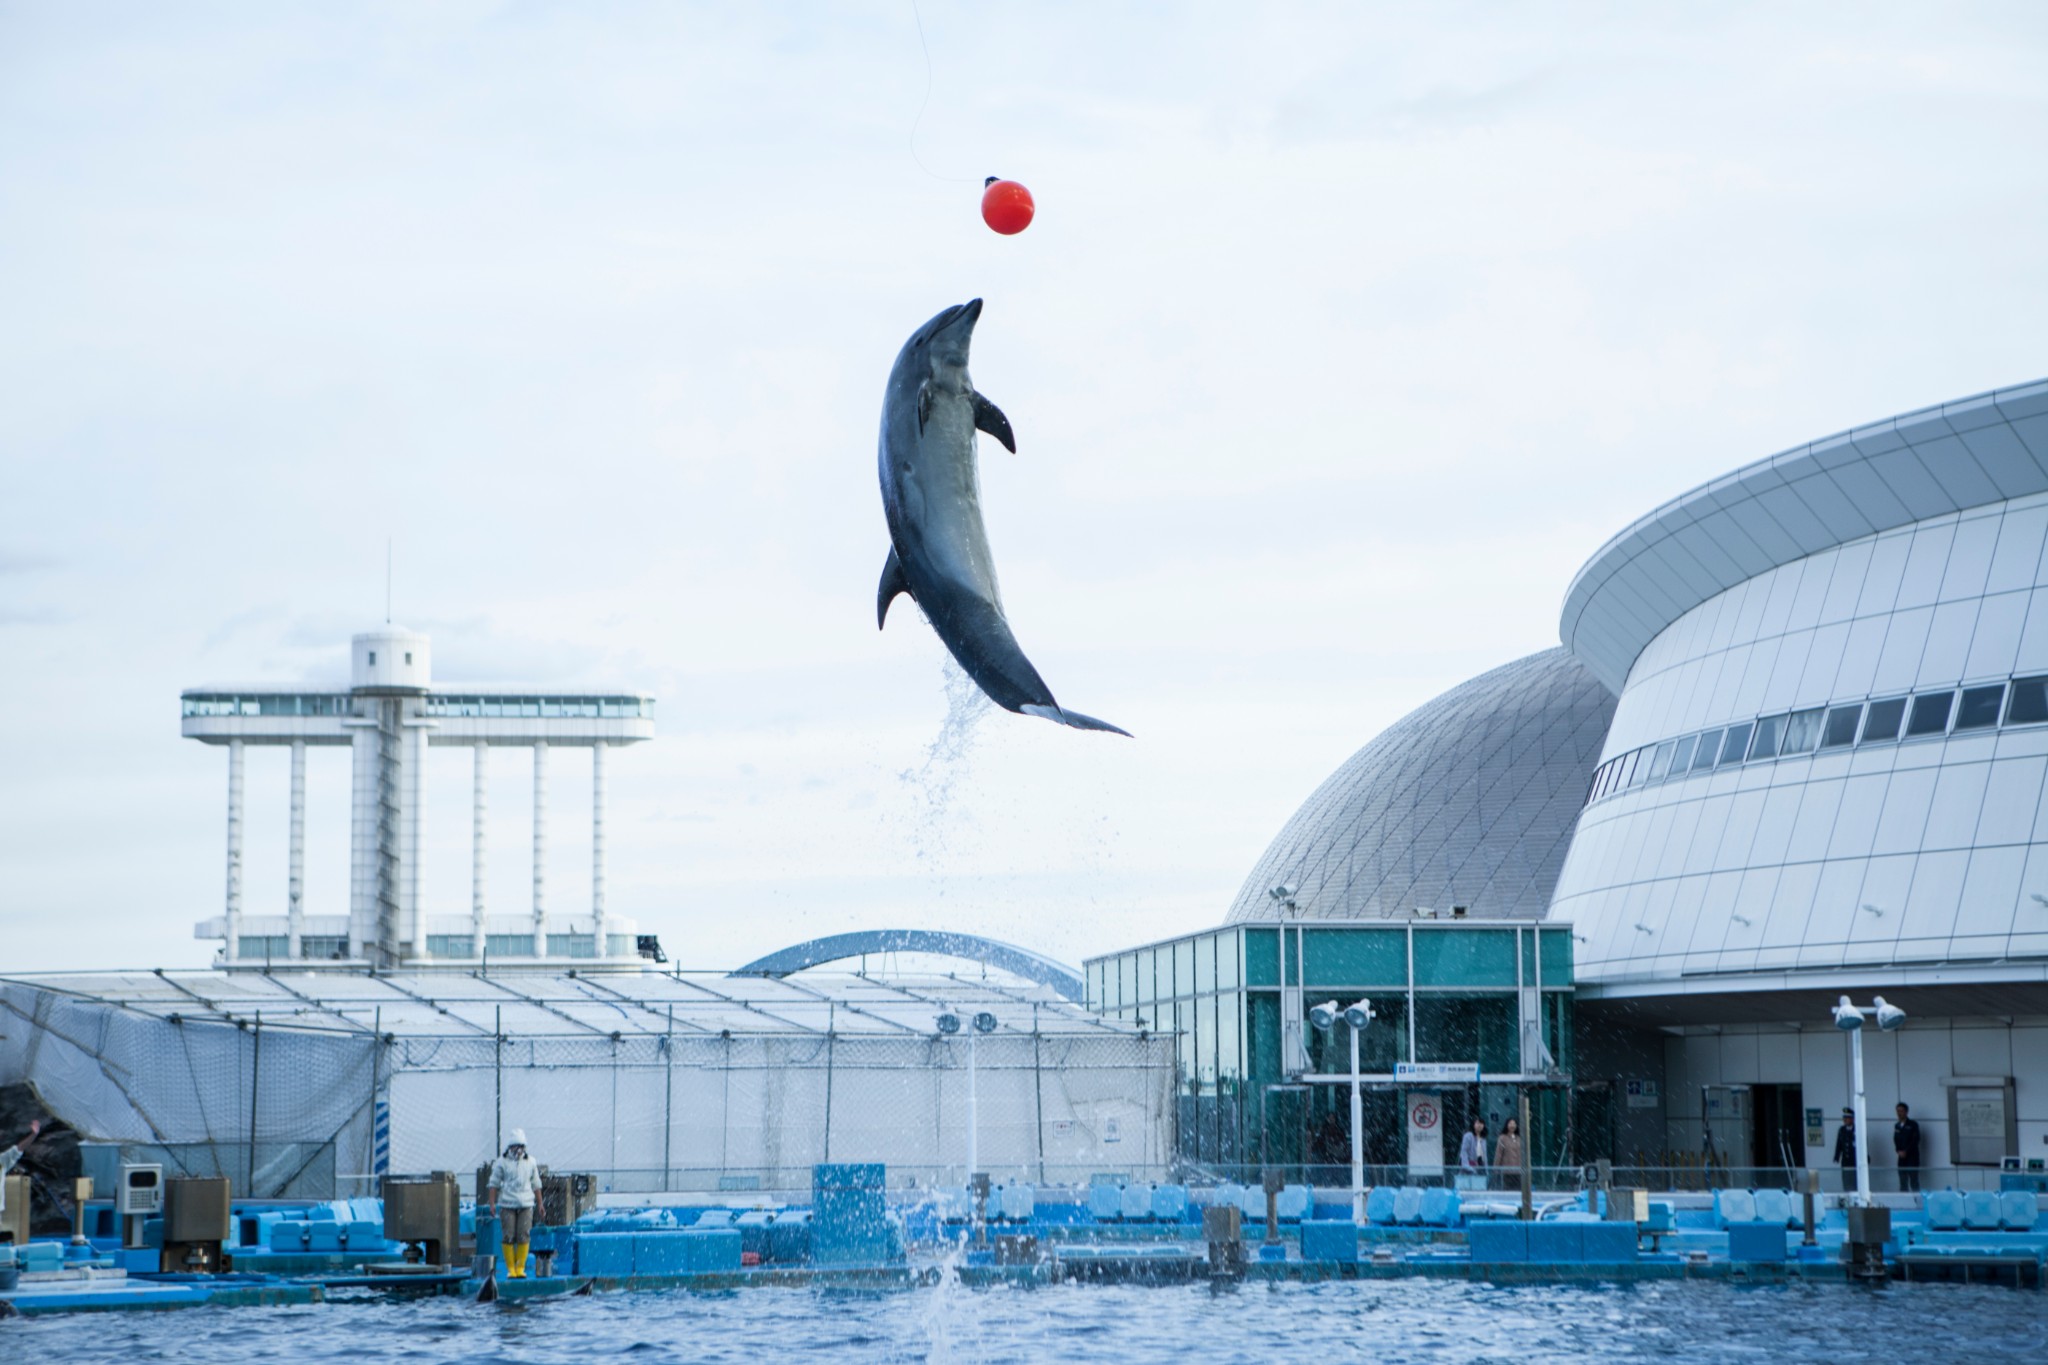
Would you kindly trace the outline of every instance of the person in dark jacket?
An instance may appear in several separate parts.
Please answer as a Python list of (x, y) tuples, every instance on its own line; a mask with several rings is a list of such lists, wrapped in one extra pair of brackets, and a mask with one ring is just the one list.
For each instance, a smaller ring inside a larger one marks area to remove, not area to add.
[(1845, 1194), (1857, 1191), (1855, 1117), (1853, 1108), (1844, 1108), (1833, 1152), (1834, 1158), (1842, 1173), (1842, 1184)]
[(1898, 1174), (1900, 1191), (1920, 1191), (1921, 1143), (1920, 1126), (1910, 1115), (1910, 1106), (1903, 1101), (1895, 1106), (1897, 1118), (1894, 1127), (1893, 1141)]

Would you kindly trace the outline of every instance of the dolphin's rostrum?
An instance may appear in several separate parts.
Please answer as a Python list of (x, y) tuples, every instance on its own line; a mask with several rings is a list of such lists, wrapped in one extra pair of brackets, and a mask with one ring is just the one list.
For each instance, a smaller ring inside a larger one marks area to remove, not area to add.
[(946, 309), (917, 330), (898, 353), (885, 391), (879, 446), (880, 483), (892, 548), (884, 564), (877, 599), (878, 627), (885, 622), (891, 600), (905, 592), (915, 600), (958, 663), (994, 702), (1011, 711), (1047, 718), (1077, 728), (1127, 733), (1114, 725), (1061, 707), (1016, 641), (1003, 612), (980, 508), (975, 430), (988, 432), (1014, 453), (1016, 447), (1010, 424), (998, 408), (974, 389), (966, 366), (981, 299)]

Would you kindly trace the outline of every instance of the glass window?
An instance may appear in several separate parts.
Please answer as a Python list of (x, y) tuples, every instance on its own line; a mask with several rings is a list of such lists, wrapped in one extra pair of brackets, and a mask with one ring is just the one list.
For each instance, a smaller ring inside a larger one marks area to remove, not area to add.
[[(1184, 939), (1173, 945), (1172, 950), (1174, 965), (1176, 994), (1184, 997), (1194, 994), (1194, 945), (1192, 939)], [(1275, 965), (1273, 979), (1269, 984), (1278, 984), (1277, 967)], [(1272, 931), (1264, 931), (1268, 940), (1272, 938)]]
[(1102, 965), (1099, 961), (1086, 964), (1086, 995), (1088, 1006), (1092, 1009), (1099, 1011), (1103, 1003), (1102, 978)]
[(1217, 979), (1218, 989), (1224, 991), (1234, 991), (1241, 985), (1239, 966), (1238, 934), (1227, 931), (1217, 936)]
[(1460, 929), (1429, 930), (1418, 927), (1414, 935), (1415, 970), (1417, 987), (1486, 986), (1514, 987), (1517, 982), (1515, 944), (1511, 931)]
[(1136, 954), (1126, 953), (1119, 960), (1119, 975), (1118, 1008), (1127, 1010), (1137, 1003), (1137, 987)]
[(1516, 999), (1512, 992), (1483, 995), (1425, 995), (1416, 999), (1416, 1045), (1419, 1061), (1478, 1062), (1482, 1075), (1512, 1074), (1518, 1070), (1519, 1046)]
[(1834, 707), (1827, 712), (1820, 747), (1829, 748), (1848, 746), (1854, 742), (1863, 710), (1862, 704)]
[(1955, 696), (1953, 691), (1922, 695), (1913, 698), (1905, 732), (1907, 737), (1940, 734), (1946, 731)]
[(1657, 746), (1650, 763), (1648, 771), (1648, 780), (1653, 781), (1661, 780), (1669, 771), (1675, 745), (1675, 741), (1667, 741)]
[(1156, 985), (1156, 952), (1151, 949), (1143, 949), (1136, 952), (1137, 966), (1137, 987), (1136, 1004), (1147, 1004), (1160, 997)]
[(1216, 989), (1216, 948), (1214, 935), (1202, 935), (1195, 940), (1195, 967), (1193, 991), (1198, 994), (1212, 992)]
[(2048, 677), (2037, 676), (2015, 679), (2012, 684), (2010, 700), (2005, 718), (2005, 724), (2030, 724), (2048, 721)]
[(1617, 783), (1617, 790), (1637, 785), (1639, 769), (1646, 751), (1639, 749), (1629, 753), (1624, 759), (1621, 774)]
[(1404, 987), (1407, 975), (1406, 932), (1400, 929), (1328, 929), (1303, 929), (1303, 951), (1306, 962), (1305, 983), (1310, 986), (1353, 987)]
[(1898, 737), (1906, 706), (1906, 698), (1894, 698), (1870, 703), (1865, 720), (1861, 740), (1862, 744), (1876, 744), (1894, 742)]
[(1280, 1072), (1280, 999), (1277, 993), (1256, 991), (1248, 997), (1246, 1050), (1248, 1066), (1254, 1076), (1266, 1080), (1278, 1079)]
[(1573, 963), (1573, 937), (1571, 933), (1554, 930), (1541, 933), (1541, 962), (1543, 983), (1546, 990), (1569, 987), (1572, 981)]
[(1692, 765), (1692, 771), (1700, 771), (1710, 769), (1714, 764), (1717, 754), (1722, 731), (1716, 730), (1708, 732), (1700, 737)]
[(1752, 731), (1752, 725), (1746, 722), (1728, 728), (1722, 746), (1719, 761), (1720, 765), (1736, 764), (1742, 762), (1747, 751)]
[(1748, 757), (1753, 761), (1777, 756), (1779, 744), (1784, 728), (1785, 716), (1771, 716), (1756, 721), (1754, 736)]
[(1968, 688), (1962, 691), (1954, 727), (1957, 731), (1995, 726), (1998, 720), (2005, 689), (2002, 684)]
[(1684, 774), (1689, 768), (1699, 736), (1686, 736), (1676, 741), (1676, 747), (1671, 761), (1670, 774), (1674, 777)]
[[(1277, 986), (1280, 982), (1278, 958), (1278, 931), (1267, 929), (1245, 929), (1244, 934), (1245, 972), (1246, 984), (1256, 986)], [(1190, 972), (1192, 961), (1190, 948)]]
[(1791, 713), (1787, 718), (1784, 739), (1780, 748), (1780, 755), (1787, 756), (1811, 752), (1815, 747), (1822, 729), (1823, 711), (1820, 707)]

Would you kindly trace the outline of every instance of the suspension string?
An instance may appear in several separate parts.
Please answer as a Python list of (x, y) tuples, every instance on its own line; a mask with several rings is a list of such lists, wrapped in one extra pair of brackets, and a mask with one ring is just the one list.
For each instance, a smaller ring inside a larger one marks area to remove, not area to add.
[(909, 0), (926, 66), (926, 80), (924, 92), (917, 115), (910, 130), (908, 143), (911, 158), (925, 174), (937, 180), (955, 183), (975, 183), (982, 178), (944, 175), (934, 171), (923, 162), (917, 151), (916, 139), (923, 118), (927, 110), (933, 87), (933, 71), (928, 42), (923, 26), (917, 0)]

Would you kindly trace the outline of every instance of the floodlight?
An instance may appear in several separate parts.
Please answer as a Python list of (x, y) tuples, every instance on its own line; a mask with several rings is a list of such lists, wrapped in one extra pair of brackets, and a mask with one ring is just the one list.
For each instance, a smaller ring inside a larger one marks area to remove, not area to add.
[(1298, 892), (1298, 886), (1290, 883), (1281, 883), (1269, 889), (1268, 894), (1272, 899), (1283, 902), (1292, 899)]
[(941, 1013), (936, 1020), (936, 1025), (940, 1033), (944, 1035), (952, 1035), (959, 1032), (962, 1023), (957, 1015), (950, 1013)]
[(973, 1018), (972, 1023), (976, 1032), (983, 1034), (993, 1033), (999, 1025), (996, 1015), (986, 1011), (976, 1012)]
[(1874, 997), (1877, 1021), (1881, 1031), (1894, 1031), (1903, 1025), (1907, 1017), (1906, 1012), (1894, 1005), (1889, 1004), (1882, 996)]
[(1863, 1027), (1863, 1016), (1860, 1010), (1852, 1004), (1847, 996), (1843, 995), (1839, 999), (1839, 1003), (1831, 1011), (1837, 1028), (1846, 1032), (1855, 1032)]
[(1309, 1012), (1310, 1021), (1317, 1029), (1326, 1031), (1331, 1029), (1339, 1015), (1341, 1007), (1333, 1000), (1313, 1006)]
[(1343, 1017), (1348, 1026), (1354, 1030), (1363, 1030), (1375, 1016), (1368, 999), (1362, 999), (1343, 1010)]

